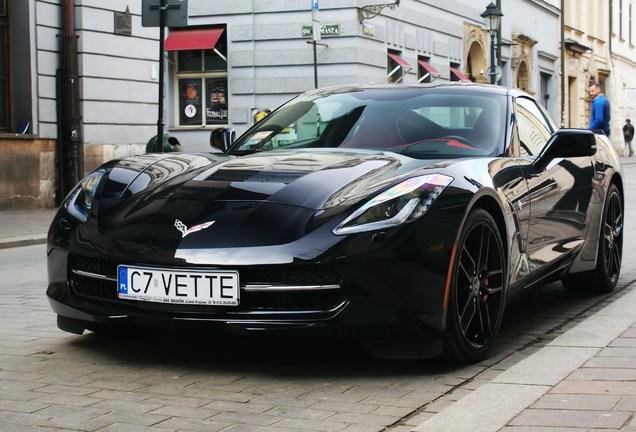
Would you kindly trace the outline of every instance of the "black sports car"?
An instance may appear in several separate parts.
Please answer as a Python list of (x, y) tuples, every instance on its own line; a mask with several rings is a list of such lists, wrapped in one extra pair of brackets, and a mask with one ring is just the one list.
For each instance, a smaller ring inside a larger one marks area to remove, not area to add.
[(362, 341), (375, 355), (402, 357), (446, 356), (455, 361), (469, 362), (484, 359), (496, 338), (506, 303), (514, 292), (560, 278), (566, 287), (610, 291), (616, 286), (621, 266), (623, 210), (623, 179), (618, 159), (607, 138), (587, 130), (557, 129), (539, 104), (521, 91), (490, 86), (451, 83), (428, 86), (358, 85), (321, 89), (300, 95), (267, 116), (221, 152), (147, 154), (108, 162), (92, 172), (69, 194), (52, 223), (48, 239), (49, 299), (61, 329), (74, 333), (111, 331), (123, 326), (177, 327), (194, 325), (197, 332), (220, 330), (232, 334), (352, 337)]

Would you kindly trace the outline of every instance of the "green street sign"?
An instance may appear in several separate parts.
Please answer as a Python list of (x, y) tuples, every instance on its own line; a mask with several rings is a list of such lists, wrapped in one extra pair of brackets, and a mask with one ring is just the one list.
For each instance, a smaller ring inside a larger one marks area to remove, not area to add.
[[(340, 35), (340, 24), (327, 24), (320, 26), (320, 32), (321, 36), (335, 36)], [(302, 37), (309, 37), (313, 36), (313, 29), (312, 25), (302, 25)]]

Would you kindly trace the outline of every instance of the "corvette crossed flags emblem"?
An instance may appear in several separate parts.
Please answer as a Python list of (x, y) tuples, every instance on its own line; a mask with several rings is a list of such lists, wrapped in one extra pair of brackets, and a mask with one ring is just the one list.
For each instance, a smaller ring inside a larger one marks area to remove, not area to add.
[(174, 225), (181, 233), (184, 239), (188, 234), (202, 230), (207, 228), (212, 225), (216, 221), (211, 221), (188, 228), (183, 222), (178, 219), (175, 219)]

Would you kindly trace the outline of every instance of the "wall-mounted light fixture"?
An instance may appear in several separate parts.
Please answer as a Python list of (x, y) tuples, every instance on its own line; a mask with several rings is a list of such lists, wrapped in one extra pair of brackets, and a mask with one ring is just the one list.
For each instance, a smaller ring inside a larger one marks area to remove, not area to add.
[(392, 3), (379, 4), (373, 5), (369, 5), (358, 8), (358, 17), (360, 24), (365, 20), (373, 18), (380, 14), (382, 10), (388, 7), (392, 10), (399, 6), (401, 0), (396, 0)]

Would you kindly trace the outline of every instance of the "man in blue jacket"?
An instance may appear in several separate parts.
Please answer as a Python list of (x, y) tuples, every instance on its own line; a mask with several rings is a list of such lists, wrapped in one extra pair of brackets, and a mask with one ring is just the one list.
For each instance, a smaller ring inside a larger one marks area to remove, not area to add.
[(593, 99), (591, 104), (589, 129), (594, 130), (602, 130), (608, 137), (610, 134), (610, 105), (608, 100), (602, 92), (600, 84), (596, 81), (590, 81), (590, 84), (588, 88), (588, 95)]

